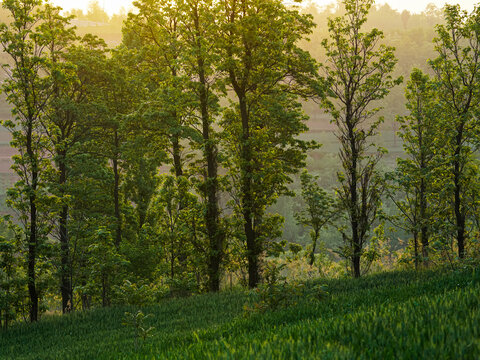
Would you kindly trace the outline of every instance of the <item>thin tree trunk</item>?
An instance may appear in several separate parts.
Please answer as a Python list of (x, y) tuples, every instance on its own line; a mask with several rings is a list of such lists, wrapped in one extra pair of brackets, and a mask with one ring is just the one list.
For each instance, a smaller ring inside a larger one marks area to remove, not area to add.
[[(61, 253), (61, 281), (62, 311), (64, 313), (71, 311), (73, 299), (72, 294), (73, 293), (71, 281), (71, 273), (70, 254), (68, 234), (68, 205), (64, 204), (59, 217), (59, 226)], [(65, 161), (66, 157), (64, 153), (60, 155), (59, 168), (60, 174), (59, 183), (62, 195), (64, 195), (64, 188), (67, 177), (67, 173)]]
[(103, 273), (102, 276), (102, 305), (103, 307), (107, 307), (108, 306), (107, 291), (107, 282), (106, 277)]
[[(118, 159), (118, 154), (117, 152), (112, 160), (114, 176), (114, 215), (116, 219), (117, 223), (116, 229), (115, 244), (116, 248), (119, 249), (122, 239), (122, 223), (120, 207), (120, 179)], [(118, 148), (118, 139), (116, 131), (115, 133), (115, 144), (117, 150)]]
[(170, 265), (170, 274), (172, 280), (174, 277), (174, 270), (175, 252), (174, 237), (172, 232), (171, 237), (171, 248)]
[(413, 235), (414, 235), (414, 259), (415, 269), (417, 272), (418, 268), (418, 235), (416, 230)]
[(422, 132), (419, 132), (419, 147), (422, 152), (420, 162), (420, 168), (422, 172), (421, 176), (420, 191), (420, 212), (421, 230), (421, 234), (422, 256), (424, 264), (428, 266), (428, 253), (429, 239), (427, 221), (426, 217), (427, 203), (426, 184), (423, 172), (426, 168), (425, 163), (425, 156), (423, 153), (423, 136)]
[(181, 149), (179, 141), (179, 136), (177, 135), (172, 135), (172, 139), (173, 161), (175, 176), (178, 178), (182, 176), (183, 176), (183, 167), (181, 159)]
[(456, 139), (456, 147), (454, 161), (454, 207), (456, 223), (457, 235), (458, 255), (460, 259), (463, 259), (465, 254), (464, 246), (465, 240), (465, 216), (463, 212), (461, 194), (462, 188), (460, 176), (461, 176), (461, 166), (459, 158), (460, 157), (462, 136), (462, 132), (460, 130)]
[(315, 252), (318, 239), (318, 233), (319, 233), (318, 229), (315, 229), (314, 232), (314, 237), (312, 246), (312, 250), (310, 256), (310, 260), (309, 262), (310, 266), (313, 266), (315, 259)]
[[(205, 220), (210, 250), (208, 267), (209, 279), (209, 290), (215, 292), (220, 290), (220, 268), (223, 252), (223, 237), (220, 230), (219, 221), (218, 190), (218, 177), (217, 175), (218, 167), (216, 155), (217, 151), (216, 147), (210, 135), (211, 129), (210, 118), (208, 108), (208, 100), (207, 85), (205, 76), (203, 59), (198, 56), (198, 63), (200, 87), (200, 101), (202, 121), (202, 132), (204, 143), (204, 156), (207, 167), (207, 173), (204, 180), (207, 202), (205, 216)], [(198, 28), (198, 18), (196, 25)]]
[(249, 142), (250, 139), (248, 113), (245, 94), (239, 97), (239, 101), (243, 132), (242, 134), (241, 155), (242, 159), (241, 164), (241, 176), (242, 198), (242, 209), (244, 220), (244, 228), (247, 246), (248, 271), (249, 277), (249, 288), (255, 288), (260, 281), (259, 268), (259, 258), (260, 253), (258, 246), (253, 224), (253, 199), (251, 179), (252, 174), (251, 163), (252, 159), (251, 150)]
[(27, 239), (28, 243), (28, 250), (27, 281), (30, 300), (30, 321), (34, 322), (38, 320), (38, 302), (39, 304), (38, 294), (36, 286), (36, 273), (35, 273), (38, 243), (37, 232), (37, 220), (36, 193), (38, 181), (38, 166), (35, 154), (33, 148), (33, 128), (31, 119), (28, 124), (27, 139), (27, 154), (31, 165), (32, 181), (30, 192), (28, 196), (30, 209), (30, 227)]
[(357, 206), (358, 200), (357, 177), (358, 150), (356, 146), (356, 136), (358, 136), (355, 132), (353, 126), (349, 126), (349, 133), (348, 131), (351, 159), (351, 164), (349, 169), (351, 182), (349, 187), (350, 195), (350, 217), (352, 233), (352, 243), (353, 251), (352, 256), (353, 274), (355, 278), (359, 278), (361, 276), (360, 261), (362, 248), (359, 233), (358, 209)]

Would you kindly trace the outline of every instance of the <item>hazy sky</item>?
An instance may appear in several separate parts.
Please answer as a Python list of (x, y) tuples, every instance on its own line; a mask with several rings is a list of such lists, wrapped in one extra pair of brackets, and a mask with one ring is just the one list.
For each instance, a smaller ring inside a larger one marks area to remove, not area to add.
[[(430, 3), (433, 3), (439, 7), (441, 7), (446, 3), (459, 3), (464, 8), (469, 10), (473, 9), (473, 5), (479, 2), (480, 0), (452, 0), (448, 1), (444, 0), (387, 0), (389, 1), (381, 0), (377, 0), (377, 4), (388, 2), (392, 8), (400, 10), (406, 9), (413, 12), (420, 12), (425, 9), (426, 5)], [(118, 12), (122, 6), (128, 11), (131, 6), (132, 0), (99, 0), (99, 4), (110, 14)], [(76, 8), (87, 9), (88, 5), (91, 0), (53, 0), (54, 3), (66, 9)], [(336, 1), (334, 0), (312, 0), (322, 5)]]

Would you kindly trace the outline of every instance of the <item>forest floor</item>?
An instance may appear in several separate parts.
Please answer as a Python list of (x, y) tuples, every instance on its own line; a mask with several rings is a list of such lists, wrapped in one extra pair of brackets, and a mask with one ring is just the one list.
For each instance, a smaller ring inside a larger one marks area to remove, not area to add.
[(142, 308), (143, 313), (152, 315), (146, 322), (155, 328), (145, 341), (135, 339), (135, 330), (121, 324), (126, 311), (135, 312), (135, 307), (114, 307), (74, 313), (67, 316), (45, 316), (37, 324), (19, 324), (0, 334), (0, 359), (248, 359), (478, 359), (480, 355), (480, 269), (451, 271), (430, 271), (417, 273), (409, 271), (383, 273), (358, 279), (330, 280), (318, 280), (319, 284), (326, 285), (328, 293), (321, 301), (300, 301), (297, 305), (279, 310), (245, 315), (244, 306), (249, 296), (241, 290), (166, 300), (157, 305)]

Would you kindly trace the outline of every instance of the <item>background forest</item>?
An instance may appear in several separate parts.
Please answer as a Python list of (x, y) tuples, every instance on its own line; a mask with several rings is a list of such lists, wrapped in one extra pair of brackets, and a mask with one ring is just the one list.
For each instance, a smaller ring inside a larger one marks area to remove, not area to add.
[(133, 13), (108, 16), (95, 1), (85, 15), (80, 9), (66, 12), (41, 0), (3, 0), (0, 14), (3, 129), (0, 133), (1, 208), (3, 215), (0, 243), (0, 322), (5, 329), (15, 321), (36, 321), (42, 313), (88, 309), (100, 305), (153, 303), (163, 298), (238, 287), (248, 287), (322, 277), (356, 277), (386, 269), (456, 267), (478, 262), (480, 180), (478, 166), (480, 92), (480, 8), (468, 14), (454, 5), (439, 9), (432, 5), (420, 14), (393, 11), (388, 5), (375, 6), (371, 0), (350, 0), (320, 9), (312, 3), (289, 7), (277, 0), (138, 0)]

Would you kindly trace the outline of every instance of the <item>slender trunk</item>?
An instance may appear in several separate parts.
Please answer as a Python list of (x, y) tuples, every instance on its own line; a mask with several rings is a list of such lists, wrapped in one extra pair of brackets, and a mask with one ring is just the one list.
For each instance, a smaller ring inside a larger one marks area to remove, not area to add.
[(173, 161), (175, 176), (178, 178), (182, 176), (183, 176), (183, 167), (181, 159), (181, 149), (179, 137), (176, 133), (175, 135), (172, 135), (172, 139)]
[(351, 161), (350, 169), (348, 169), (351, 181), (349, 186), (350, 198), (350, 217), (352, 233), (352, 243), (353, 251), (352, 256), (353, 274), (355, 278), (359, 278), (361, 275), (360, 262), (362, 247), (361, 240), (359, 235), (358, 202), (358, 194), (357, 183), (358, 179), (357, 172), (357, 166), (359, 154), (356, 144), (356, 139), (357, 135), (353, 126), (349, 126), (349, 132), (348, 132)]
[(421, 231), (421, 235), (420, 233), (421, 238), (422, 252), (423, 262), (428, 263), (428, 253), (429, 239), (427, 222), (426, 215), (427, 204), (426, 193), (426, 186), (425, 181), (422, 177), (420, 187), (420, 211)]
[(60, 217), (60, 232), (61, 254), (61, 285), (62, 305), (62, 309), (63, 313), (70, 312), (73, 306), (73, 291), (71, 279), (72, 277), (71, 270), (70, 251), (68, 235), (68, 228), (67, 224), (68, 218), (68, 206), (64, 205), (61, 212)]
[(211, 122), (208, 109), (208, 100), (207, 85), (205, 76), (203, 59), (199, 56), (198, 63), (200, 86), (200, 101), (202, 121), (202, 132), (204, 143), (204, 156), (207, 167), (207, 172), (205, 178), (205, 189), (207, 202), (205, 216), (205, 220), (209, 242), (209, 260), (208, 264), (209, 282), (209, 290), (215, 292), (220, 290), (220, 268), (223, 252), (223, 237), (220, 229), (219, 222), (218, 189), (218, 178), (217, 174), (218, 168), (216, 153), (217, 149), (211, 137)]
[(120, 207), (120, 181), (119, 166), (118, 153), (119, 143), (117, 131), (115, 131), (115, 154), (112, 160), (114, 176), (114, 215), (116, 219), (117, 223), (116, 229), (115, 244), (116, 248), (119, 249), (122, 239), (122, 223)]
[(419, 195), (420, 199), (420, 217), (421, 227), (420, 231), (422, 251), (422, 260), (426, 266), (428, 263), (428, 253), (429, 239), (427, 221), (426, 215), (427, 207), (427, 194), (426, 183), (424, 173), (426, 169), (424, 148), (423, 145), (423, 133), (420, 126), (420, 130), (418, 135), (419, 143), (419, 148), (421, 152), (420, 157), (420, 168), (421, 172), (420, 193)]
[(244, 229), (246, 238), (249, 281), (249, 288), (255, 288), (260, 281), (259, 270), (259, 259), (260, 251), (259, 251), (253, 223), (253, 199), (251, 178), (252, 176), (252, 171), (251, 167), (252, 157), (249, 141), (249, 126), (248, 111), (244, 93), (242, 96), (239, 96), (239, 101), (243, 132), (242, 134), (241, 155), (242, 159), (241, 164), (241, 176), (242, 198), (242, 209), (244, 221)]
[[(10, 295), (10, 285), (8, 286), (6, 293), (7, 305), (5, 309), (4, 323), (4, 327), (6, 331), (7, 330), (9, 325), (9, 320), (10, 300), (11, 302)], [(11, 283), (12, 278), (11, 280), (10, 276), (8, 280), (10, 284)]]
[(414, 235), (413, 233), (414, 239), (414, 259), (415, 269), (417, 272), (418, 268), (418, 236), (417, 231), (414, 231)]
[(203, 56), (203, 46), (201, 40), (201, 31), (200, 18), (198, 13), (198, 9), (195, 5), (192, 10), (194, 24), (196, 31), (196, 41), (195, 45), (197, 50), (197, 65), (199, 80), (199, 95), (202, 123), (202, 132), (204, 144), (204, 159), (207, 166), (207, 172), (204, 180), (205, 184), (206, 205), (205, 220), (209, 242), (209, 259), (208, 263), (209, 287), (210, 291), (219, 291), (220, 285), (220, 268), (223, 252), (223, 235), (221, 231), (219, 222), (220, 218), (218, 202), (218, 177), (217, 148), (211, 137), (211, 120), (209, 112), (208, 86), (205, 71), (205, 64)]
[(315, 259), (315, 252), (318, 238), (319, 230), (317, 229), (314, 230), (314, 235), (312, 247), (312, 251), (311, 251), (309, 264), (312, 266), (313, 266)]
[(32, 180), (28, 195), (30, 211), (30, 228), (27, 236), (28, 248), (27, 282), (30, 301), (30, 321), (34, 322), (38, 320), (38, 306), (39, 302), (37, 289), (36, 286), (36, 271), (35, 273), (38, 243), (37, 232), (37, 220), (36, 193), (38, 182), (38, 165), (36, 157), (33, 147), (33, 130), (32, 121), (29, 121), (26, 140), (27, 154), (30, 162)]
[[(59, 226), (61, 253), (61, 284), (60, 284), (62, 300), (62, 312), (66, 313), (72, 310), (73, 294), (71, 280), (71, 275), (70, 254), (68, 234), (68, 205), (64, 204), (62, 207), (59, 218)], [(66, 183), (67, 173), (65, 161), (66, 156), (63, 152), (60, 156), (60, 160), (58, 164), (60, 174), (59, 183), (61, 190), (61, 194), (64, 195), (64, 187)]]
[(31, 220), (30, 228), (28, 252), (28, 266), (27, 270), (28, 282), (28, 290), (31, 304), (30, 305), (30, 321), (34, 322), (38, 320), (38, 295), (36, 287), (36, 276), (35, 272), (36, 264), (37, 242), (36, 231), (36, 207), (34, 201), (35, 196), (30, 196), (30, 222)]
[(174, 237), (173, 232), (170, 237), (171, 237), (171, 247), (170, 266), (170, 274), (172, 280), (174, 277), (174, 270), (175, 252), (175, 248)]
[(361, 253), (361, 249), (359, 245), (356, 243), (354, 243), (353, 246), (354, 254), (353, 252), (352, 258), (353, 270), (353, 274), (355, 278), (359, 278), (361, 276), (360, 265), (361, 256), (359, 254)]
[[(177, 184), (180, 177), (184, 175), (183, 169), (183, 165), (181, 155), (181, 150), (180, 139), (178, 134), (174, 134), (171, 139), (173, 156), (173, 164), (174, 168), (175, 176), (177, 180)], [(179, 265), (185, 263), (187, 259), (186, 254), (183, 247), (178, 249), (175, 256), (175, 246), (173, 237), (172, 235), (171, 254), (171, 278), (175, 277), (174, 276), (174, 267), (175, 257), (178, 259)], [(181, 211), (185, 208), (184, 194), (179, 192), (179, 199), (178, 210)], [(182, 235), (182, 240), (180, 243), (187, 241)], [(175, 112), (174, 117), (178, 116)]]
[(456, 140), (456, 146), (454, 160), (454, 209), (456, 222), (457, 234), (458, 255), (460, 259), (463, 259), (465, 255), (464, 242), (465, 244), (465, 215), (463, 211), (461, 195), (462, 190), (461, 179), (461, 170), (460, 157), (462, 138), (462, 131), (459, 131)]

